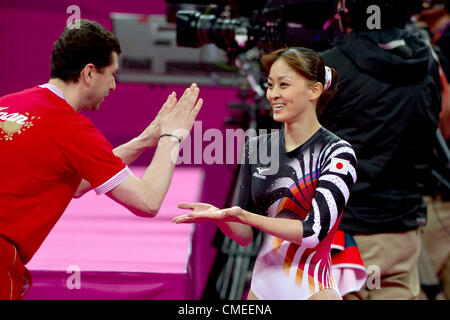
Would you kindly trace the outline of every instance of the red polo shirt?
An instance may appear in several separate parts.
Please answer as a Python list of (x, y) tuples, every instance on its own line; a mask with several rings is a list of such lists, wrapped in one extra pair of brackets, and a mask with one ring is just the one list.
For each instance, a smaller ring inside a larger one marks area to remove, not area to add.
[(83, 178), (89, 181), (98, 194), (107, 192), (119, 184), (131, 174), (125, 163), (112, 152), (113, 147), (95, 127), (88, 118), (74, 111), (62, 96), (44, 87), (36, 87), (6, 96), (0, 98), (0, 235), (8, 239), (15, 245), (22, 260), (26, 264), (38, 249), (68, 205)]

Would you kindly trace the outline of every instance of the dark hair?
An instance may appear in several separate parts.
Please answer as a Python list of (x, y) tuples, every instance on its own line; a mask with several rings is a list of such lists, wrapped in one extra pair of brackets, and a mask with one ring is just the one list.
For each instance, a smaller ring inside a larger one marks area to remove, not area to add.
[[(301, 47), (294, 48), (285, 48), (274, 51), (267, 54), (262, 57), (261, 61), (265, 69), (270, 73), (270, 69), (275, 61), (281, 58), (294, 70), (300, 75), (314, 83), (319, 81), (325, 88), (325, 65), (321, 56), (313, 50)], [(327, 90), (324, 90), (319, 98), (317, 105), (317, 110), (319, 114), (330, 100), (334, 97), (337, 92), (338, 75), (335, 69), (330, 67), (332, 74), (332, 80), (330, 86)]]
[(87, 64), (92, 63), (101, 72), (112, 63), (112, 52), (121, 53), (120, 44), (115, 35), (96, 22), (84, 19), (81, 19), (75, 22), (80, 22), (79, 27), (75, 24), (70, 28), (66, 27), (59, 38), (54, 44), (51, 59), (51, 78), (58, 78), (66, 82), (77, 82), (81, 71)]

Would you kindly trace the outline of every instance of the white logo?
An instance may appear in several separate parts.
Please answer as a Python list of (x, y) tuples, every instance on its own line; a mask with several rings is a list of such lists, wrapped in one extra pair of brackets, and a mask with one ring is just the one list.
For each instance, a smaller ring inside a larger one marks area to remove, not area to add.
[(69, 14), (69, 13), (73, 13), (67, 20), (66, 22), (67, 28), (71, 30), (74, 29), (80, 29), (81, 27), (81, 21), (80, 23), (81, 15), (81, 10), (79, 6), (75, 5), (71, 5), (67, 7), (66, 13)]
[(379, 6), (375, 5), (371, 5), (367, 8), (366, 13), (372, 15), (367, 18), (366, 25), (369, 30), (377, 29), (381, 29), (381, 10)]
[(380, 281), (381, 277), (381, 271), (379, 266), (375, 265), (371, 265), (367, 267), (366, 271), (368, 276), (367, 275), (366, 285), (369, 290), (376, 289), (381, 289), (381, 285)]
[(258, 170), (258, 174), (260, 175), (264, 175), (264, 172), (269, 171), (272, 169), (270, 168), (257, 168), (259, 167), (255, 168)]
[(331, 163), (330, 172), (332, 172), (346, 175), (348, 173), (349, 165), (349, 161), (344, 159), (334, 158), (332, 158)]
[(77, 265), (72, 265), (67, 268), (67, 273), (72, 274), (66, 281), (66, 285), (69, 290), (77, 289), (81, 289), (81, 270), (79, 266)]
[(254, 171), (253, 176), (261, 179), (266, 179), (266, 176), (258, 174), (259, 173), (255, 172)]
[[(2, 112), (0, 112), (0, 120), (15, 122), (18, 124), (25, 124), (25, 121), (28, 120), (28, 117), (18, 113), (8, 113), (4, 111)], [(0, 107), (0, 110), (4, 110), (9, 108), (8, 107)]]

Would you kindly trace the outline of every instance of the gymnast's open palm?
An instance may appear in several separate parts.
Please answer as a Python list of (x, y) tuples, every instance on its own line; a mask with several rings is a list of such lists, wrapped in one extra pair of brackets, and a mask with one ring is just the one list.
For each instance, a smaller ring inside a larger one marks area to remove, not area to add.
[(239, 207), (236, 206), (231, 208), (224, 209), (220, 209), (212, 205), (203, 203), (179, 203), (178, 208), (192, 210), (190, 213), (183, 215), (178, 216), (172, 219), (173, 222), (177, 223), (193, 223), (216, 222), (241, 222), (242, 220), (243, 210)]

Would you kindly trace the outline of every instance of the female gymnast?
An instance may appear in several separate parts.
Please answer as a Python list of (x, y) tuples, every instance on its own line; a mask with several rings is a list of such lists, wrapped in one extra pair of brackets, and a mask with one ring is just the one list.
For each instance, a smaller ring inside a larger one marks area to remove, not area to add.
[[(248, 299), (294, 300), (319, 299), (341, 299), (331, 271), (330, 247), (333, 237), (338, 227), (342, 213), (356, 179), (356, 158), (351, 145), (320, 125), (316, 114), (336, 94), (338, 77), (335, 70), (326, 66), (318, 53), (306, 48), (285, 48), (270, 53), (262, 57), (263, 65), (269, 73), (266, 96), (272, 107), (274, 120), (283, 124), (278, 132), (247, 139), (244, 150), (244, 160), (240, 170), (238, 204), (231, 208), (221, 209), (205, 203), (180, 203), (179, 207), (192, 212), (173, 218), (174, 223), (199, 223), (212, 221), (230, 238), (245, 246), (253, 242), (253, 232), (255, 228), (263, 232), (262, 242), (255, 263)], [(267, 150), (276, 150), (270, 156), (272, 164), (263, 163), (258, 155), (258, 149), (262, 146)], [(271, 173), (273, 167), (279, 168)]]

